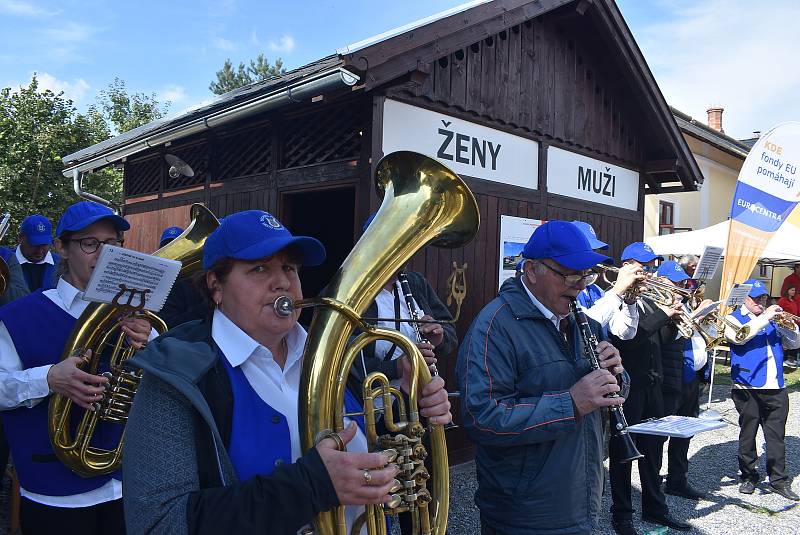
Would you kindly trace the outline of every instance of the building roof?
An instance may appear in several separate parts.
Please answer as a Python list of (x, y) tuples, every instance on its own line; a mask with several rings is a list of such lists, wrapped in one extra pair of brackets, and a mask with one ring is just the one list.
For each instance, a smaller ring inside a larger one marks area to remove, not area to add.
[[(590, 3), (583, 0), (474, 0), (438, 14), (342, 48), (337, 53), (276, 77), (249, 85), (222, 95), (206, 105), (171, 118), (154, 122), (64, 157), (67, 173), (74, 169), (96, 169), (165, 142), (168, 134), (170, 141), (179, 138), (169, 133), (178, 132), (182, 136), (198, 132), (204, 122), (207, 127), (209, 115), (248, 105), (250, 101), (334, 69), (346, 70), (362, 76), (361, 87), (366, 90), (380, 87), (440, 58), (488, 37), (493, 33), (572, 4), (580, 15), (591, 12), (599, 23), (602, 35), (616, 50), (615, 55), (636, 95), (644, 114), (643, 120), (652, 134), (652, 144), (659, 147), (670, 160), (655, 160), (653, 168), (644, 173), (647, 193), (694, 190), (702, 180), (702, 175), (648, 66), (614, 0), (596, 0)], [(195, 130), (190, 129), (194, 123), (202, 123)], [(293, 102), (291, 96), (283, 102)]]
[(736, 139), (716, 130), (673, 107), (670, 108), (681, 130), (692, 136), (707, 142), (717, 148), (734, 156), (745, 159), (752, 145)]

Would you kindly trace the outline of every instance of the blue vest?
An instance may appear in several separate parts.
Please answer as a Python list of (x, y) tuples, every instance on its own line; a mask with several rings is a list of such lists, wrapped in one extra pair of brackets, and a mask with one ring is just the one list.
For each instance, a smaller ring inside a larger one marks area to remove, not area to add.
[[(60, 256), (56, 253), (52, 251), (51, 252), (54, 264), (46, 264), (43, 275), (41, 289), (46, 290), (55, 288), (58, 282), (57, 269), (60, 262)], [(15, 256), (16, 252), (16, 248), (0, 247), (0, 256), (8, 263), (11, 256)], [(31, 288), (31, 285), (23, 269), (23, 274), (25, 278), (26, 285), (31, 292), (35, 291), (40, 288)]]
[[(233, 396), (233, 408), (230, 443), (228, 453), (234, 468), (240, 481), (246, 481), (257, 475), (268, 476), (278, 467), (292, 462), (291, 439), (288, 424), (284, 415), (265, 403), (251, 386), (240, 367), (232, 367), (228, 360), (220, 350), (219, 357), (226, 370), (231, 384)], [(349, 413), (360, 412), (362, 408), (351, 393), (345, 390), (345, 410)], [(360, 416), (355, 420), (364, 433), (364, 420)]]
[(696, 374), (694, 368), (694, 351), (691, 337), (685, 340), (683, 352), (684, 357), (683, 362), (683, 384), (688, 384), (694, 381), (696, 377)]
[[(769, 322), (765, 328), (743, 345), (730, 344), (731, 356), (731, 372), (732, 380), (739, 384), (754, 387), (763, 387), (766, 383), (767, 361), (768, 363), (767, 345), (771, 346), (777, 371), (777, 381), (780, 389), (784, 387), (783, 368), (783, 353), (781, 337), (773, 322)], [(744, 325), (750, 321), (750, 316), (742, 314), (740, 307), (734, 311), (731, 315)]]
[[(121, 472), (110, 475), (86, 478), (76, 475), (55, 457), (48, 434), (48, 400), (44, 399), (32, 408), (22, 407), (2, 412), (4, 428), (21, 486), (28, 491), (49, 496), (65, 496), (83, 493), (101, 487), (112, 477), (121, 481)], [(24, 369), (57, 363), (76, 320), (39, 291), (0, 307), (0, 319), (7, 329), (18, 353)], [(91, 445), (108, 448), (115, 444), (124, 426), (99, 422)], [(72, 411), (71, 425), (74, 429), (84, 412), (81, 408)]]

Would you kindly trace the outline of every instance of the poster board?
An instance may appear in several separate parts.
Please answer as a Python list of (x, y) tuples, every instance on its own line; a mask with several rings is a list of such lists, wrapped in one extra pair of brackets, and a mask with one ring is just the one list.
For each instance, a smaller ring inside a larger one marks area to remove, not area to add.
[(499, 274), (498, 289), (505, 280), (515, 275), (515, 267), (517, 263), (521, 258), (522, 252), (525, 245), (536, 228), (545, 222), (543, 220), (531, 219), (505, 215), (500, 215), (499, 258)]

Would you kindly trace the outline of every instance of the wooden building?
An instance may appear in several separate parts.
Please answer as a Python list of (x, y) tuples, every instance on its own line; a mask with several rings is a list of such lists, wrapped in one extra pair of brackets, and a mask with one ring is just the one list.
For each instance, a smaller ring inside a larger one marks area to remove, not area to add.
[[(477, 311), (497, 293), (500, 216), (505, 215), (539, 219), (580, 219), (591, 223), (616, 256), (627, 243), (642, 239), (645, 194), (695, 190), (702, 176), (643, 57), (613, 0), (480, 0), (353, 45), (282, 76), (235, 90), (209, 105), (170, 120), (150, 124), (64, 158), (66, 172), (79, 180), (83, 173), (109, 165), (124, 166), (124, 212), (132, 224), (127, 243), (140, 250), (153, 250), (164, 226), (187, 223), (187, 204), (203, 201), (220, 217), (239, 210), (256, 208), (271, 211), (294, 232), (319, 237), (330, 251), (326, 265), (303, 272), (305, 294), (317, 292), (340, 264), (360, 234), (362, 222), (379, 206), (372, 179), (373, 166), (385, 152), (403, 148), (433, 155), (462, 175), (477, 197), (483, 223), (475, 241), (455, 251), (427, 248), (414, 257), (411, 268), (425, 273), (444, 299), (452, 262), (467, 263), (467, 292), (457, 329), (462, 337)], [(195, 169), (194, 177), (169, 176), (166, 154), (176, 155)], [(464, 431), (447, 433), (456, 458), (470, 448)], [(454, 388), (454, 357), (445, 360), (448, 386)]]

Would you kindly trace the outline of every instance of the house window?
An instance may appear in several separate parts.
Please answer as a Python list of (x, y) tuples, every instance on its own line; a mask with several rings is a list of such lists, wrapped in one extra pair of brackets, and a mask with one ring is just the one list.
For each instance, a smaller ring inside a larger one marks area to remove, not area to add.
[(659, 201), (659, 235), (671, 234), (675, 232), (674, 221), (674, 203)]

